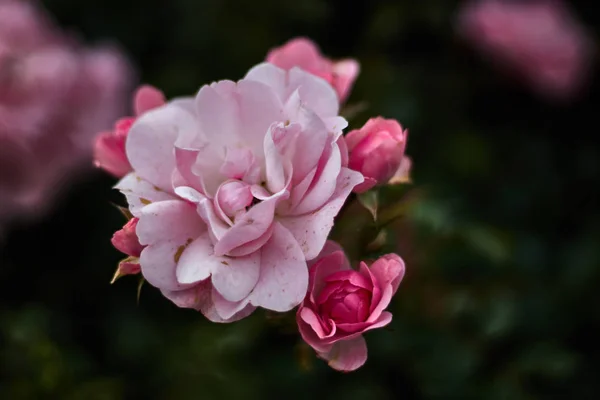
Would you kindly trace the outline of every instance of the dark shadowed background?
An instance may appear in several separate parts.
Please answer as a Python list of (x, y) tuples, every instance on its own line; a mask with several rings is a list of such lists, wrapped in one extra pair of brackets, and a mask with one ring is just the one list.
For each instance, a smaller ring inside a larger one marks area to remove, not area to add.
[[(6, 236), (0, 260), (0, 399), (294, 399), (315, 398), (342, 399), (593, 399), (600, 395), (600, 348), (597, 344), (600, 324), (600, 211), (600, 154), (597, 131), (600, 93), (596, 76), (577, 100), (567, 103), (547, 102), (504, 75), (455, 36), (453, 23), (458, 2), (445, 0), (417, 1), (221, 0), (49, 0), (43, 3), (63, 27), (78, 32), (87, 42), (115, 41), (129, 54), (139, 72), (139, 81), (159, 86), (169, 97), (194, 94), (202, 84), (221, 79), (240, 79), (250, 67), (262, 61), (269, 49), (301, 34), (315, 40), (329, 57), (357, 57), (363, 68), (348, 103), (367, 101), (369, 107), (349, 122), (356, 129), (373, 115), (395, 118), (411, 130), (407, 152), (413, 159), (413, 182), (426, 193), (389, 232), (385, 250), (397, 250), (407, 263), (407, 274), (390, 308), (395, 317), (389, 328), (368, 333), (369, 358), (362, 370), (349, 374), (336, 373), (301, 345), (292, 321), (259, 312), (236, 324), (210, 324), (197, 312), (177, 308), (150, 286), (143, 286), (139, 306), (136, 302), (137, 278), (127, 277), (108, 285), (121, 255), (110, 245), (110, 237), (125, 221), (110, 202), (124, 203), (119, 194), (110, 190), (115, 181), (98, 170), (67, 193), (52, 213), (37, 223), (16, 227)], [(600, 14), (592, 2), (572, 1), (574, 9), (592, 32), (598, 34)], [(350, 243), (354, 230), (339, 226), (334, 237)], [(365, 210), (350, 208), (358, 221), (369, 221)]]

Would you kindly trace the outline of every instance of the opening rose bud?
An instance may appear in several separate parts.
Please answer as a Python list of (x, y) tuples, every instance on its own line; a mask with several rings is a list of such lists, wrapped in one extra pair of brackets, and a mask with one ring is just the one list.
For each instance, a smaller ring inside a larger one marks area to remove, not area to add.
[(385, 310), (397, 290), (405, 270), (404, 263), (400, 257), (394, 254), (390, 254), (380, 257), (370, 268), (362, 261), (358, 271), (351, 269), (348, 261), (338, 245), (328, 242), (326, 248), (314, 262), (310, 270), (309, 292), (297, 312), (297, 320), (300, 332), (304, 340), (315, 349), (318, 355), (329, 362), (330, 366), (337, 370), (348, 371), (355, 370), (365, 363), (367, 356), (366, 343), (362, 335), (366, 331), (384, 326), (390, 323), (393, 315)]
[(354, 192), (359, 193), (365, 192), (378, 184), (385, 184), (392, 178), (401, 165), (405, 149), (408, 131), (403, 129), (396, 120), (379, 117), (370, 119), (360, 130), (353, 130), (344, 137), (349, 151), (349, 168), (361, 172), (365, 178), (365, 182), (355, 187)]

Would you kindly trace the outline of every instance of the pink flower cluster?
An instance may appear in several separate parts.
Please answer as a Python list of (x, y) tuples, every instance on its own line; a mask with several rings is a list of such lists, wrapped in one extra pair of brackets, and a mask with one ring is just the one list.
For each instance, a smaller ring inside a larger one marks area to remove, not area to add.
[(28, 1), (0, 0), (0, 222), (37, 214), (52, 204), (52, 197), (77, 173), (89, 163), (93, 135), (99, 129), (108, 126), (121, 112), (129, 78), (129, 68), (123, 57), (116, 51), (108, 48), (88, 49), (80, 47), (74, 40), (58, 31), (44, 14)]
[(336, 63), (321, 56), (314, 44), (306, 39), (297, 39), (269, 53), (266, 62), (253, 67), (239, 82), (224, 80), (201, 87), (196, 96), (165, 101), (161, 91), (145, 86), (139, 89), (134, 99), (135, 117), (120, 120), (113, 131), (99, 135), (96, 142), (96, 165), (121, 178), (116, 187), (126, 196), (132, 219), (112, 237), (114, 246), (128, 256), (119, 265), (116, 276), (139, 273), (178, 307), (196, 309), (213, 322), (232, 322), (248, 316), (258, 307), (285, 313), (299, 306), (298, 323), (304, 339), (337, 370), (357, 369), (367, 358), (362, 332), (390, 323), (391, 314), (384, 312), (404, 273), (404, 264), (396, 254), (383, 257), (370, 267), (362, 263), (359, 271), (353, 271), (340, 250), (332, 251), (334, 244), (327, 241), (334, 220), (353, 190), (365, 191), (377, 184), (386, 184), (401, 167), (407, 134), (396, 121), (373, 118), (361, 129), (342, 136), (348, 123), (338, 112), (359, 70), (358, 63), (352, 59)]
[(538, 92), (551, 98), (566, 99), (576, 95), (589, 75), (589, 69), (593, 52), (593, 43), (584, 28), (574, 17), (566, 5), (559, 0), (536, 0), (520, 1), (498, 0), (480, 0), (467, 3), (459, 12), (458, 27), (462, 35), (478, 48), (498, 61), (528, 82)]

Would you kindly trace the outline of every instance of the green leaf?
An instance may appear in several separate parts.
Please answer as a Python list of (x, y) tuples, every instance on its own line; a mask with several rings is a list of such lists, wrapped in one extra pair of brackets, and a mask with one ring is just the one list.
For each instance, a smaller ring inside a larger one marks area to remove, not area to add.
[(374, 189), (375, 190), (370, 190), (364, 193), (358, 194), (357, 197), (359, 203), (369, 211), (373, 217), (373, 220), (376, 221), (377, 219), (377, 212), (379, 199), (378, 190)]
[(136, 301), (139, 306), (140, 297), (141, 293), (141, 289), (142, 289), (144, 282), (145, 284), (145, 279), (142, 277), (141, 276), (137, 287), (137, 292)]

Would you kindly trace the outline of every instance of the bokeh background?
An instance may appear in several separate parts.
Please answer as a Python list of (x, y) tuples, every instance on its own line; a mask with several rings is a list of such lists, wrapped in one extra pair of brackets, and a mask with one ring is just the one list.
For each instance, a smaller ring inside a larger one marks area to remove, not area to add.
[[(77, 32), (85, 42), (111, 41), (127, 52), (138, 72), (138, 80), (162, 88), (169, 97), (193, 94), (202, 84), (219, 79), (239, 79), (271, 49), (298, 35), (311, 37), (332, 58), (356, 57), (363, 68), (348, 103), (368, 102), (368, 107), (350, 121), (357, 128), (374, 114), (397, 119), (411, 131), (407, 151), (413, 159), (413, 188), (388, 189), (383, 198), (397, 198), (398, 190), (416, 194), (405, 216), (388, 227), (386, 241), (378, 251), (396, 250), (407, 261), (407, 274), (390, 308), (395, 317), (389, 328), (367, 333), (369, 356), (366, 366), (350, 375), (334, 372), (302, 345), (291, 320), (260, 312), (234, 325), (211, 324), (195, 311), (178, 309), (149, 286), (142, 287), (139, 305), (136, 300), (137, 279), (129, 276), (109, 285), (120, 254), (110, 246), (110, 237), (125, 221), (111, 204), (124, 202), (111, 188), (116, 180), (97, 170), (63, 192), (59, 205), (39, 221), (12, 226), (5, 234), (0, 251), (0, 393), (1, 399), (307, 399), (541, 399), (562, 398), (591, 399), (600, 397), (600, 295), (600, 147), (597, 133), (600, 92), (595, 73), (580, 95), (570, 102), (548, 101), (507, 76), (458, 37), (455, 31), (457, 1), (295, 0), (49, 0), (42, 3), (63, 28)], [(369, 213), (353, 205), (344, 212), (352, 222), (339, 225), (334, 236), (349, 246), (369, 236)], [(573, 9), (592, 34), (598, 34), (600, 14), (594, 2), (572, 1)]]

